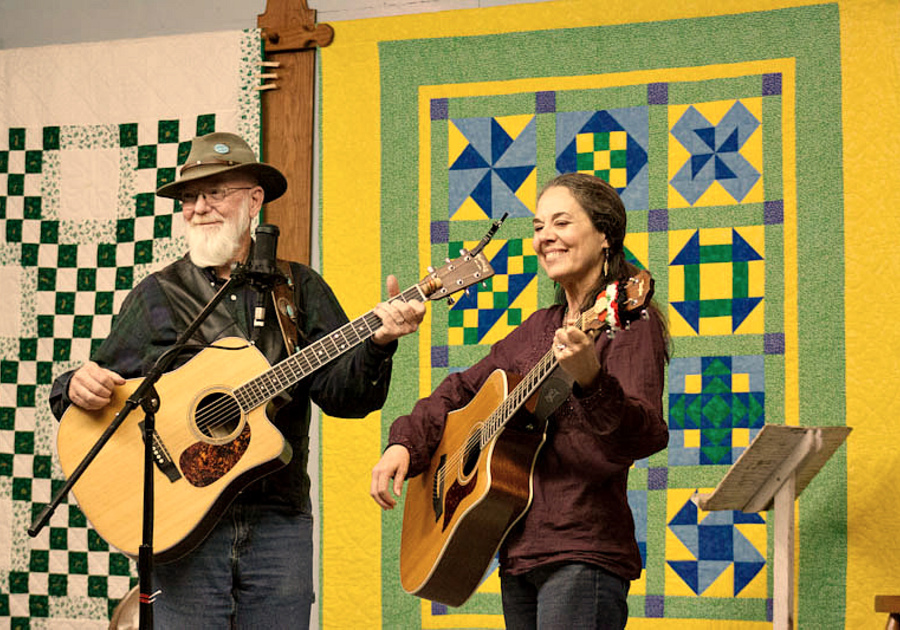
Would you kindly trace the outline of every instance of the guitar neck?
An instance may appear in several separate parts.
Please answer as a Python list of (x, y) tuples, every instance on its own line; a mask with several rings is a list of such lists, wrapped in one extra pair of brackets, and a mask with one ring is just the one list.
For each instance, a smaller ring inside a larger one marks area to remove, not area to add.
[[(551, 348), (513, 389), (485, 422), (481, 432), (481, 443), (482, 449), (501, 432), (509, 421), (534, 394), (547, 379), (559, 363)], [(581, 314), (573, 325), (580, 330), (586, 330), (587, 322), (592, 319), (592, 313), (589, 311)], [(608, 325), (602, 325), (599, 329), (606, 329)]]
[(481, 431), (480, 446), (483, 448), (500, 433), (509, 421), (521, 408), (538, 389), (558, 364), (552, 350), (546, 353), (534, 368), (519, 383), (489, 417), (485, 422)]
[[(383, 323), (373, 310), (348, 323), (315, 342), (303, 348), (274, 366), (268, 371), (235, 389), (234, 394), (240, 406), (245, 412), (251, 410), (275, 397), (318, 369), (371, 337)], [(417, 284), (389, 300), (389, 302), (418, 300), (424, 302), (429, 299), (421, 285)]]
[[(485, 422), (481, 434), (481, 448), (485, 447), (505, 427), (508, 422), (522, 407), (540, 387), (559, 364), (551, 348), (516, 386)], [(581, 315), (575, 325), (579, 330), (584, 330), (584, 325), (587, 315)]]

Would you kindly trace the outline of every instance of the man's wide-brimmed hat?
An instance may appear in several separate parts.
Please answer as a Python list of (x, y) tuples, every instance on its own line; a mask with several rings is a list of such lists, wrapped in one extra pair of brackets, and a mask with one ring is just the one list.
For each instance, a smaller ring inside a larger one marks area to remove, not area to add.
[(265, 201), (270, 202), (283, 195), (287, 187), (287, 180), (280, 171), (271, 165), (257, 161), (256, 156), (250, 147), (241, 137), (231, 133), (216, 132), (197, 137), (192, 140), (190, 153), (184, 165), (179, 168), (177, 180), (161, 186), (156, 192), (159, 197), (178, 198), (182, 191), (190, 184), (209, 177), (226, 173), (247, 174), (255, 177), (265, 192)]

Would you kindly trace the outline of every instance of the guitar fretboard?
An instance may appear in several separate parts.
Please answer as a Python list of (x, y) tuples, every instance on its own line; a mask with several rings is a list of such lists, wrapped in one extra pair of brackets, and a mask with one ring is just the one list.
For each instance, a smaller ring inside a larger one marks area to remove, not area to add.
[[(629, 278), (627, 282), (608, 285), (593, 307), (582, 313), (574, 326), (583, 331), (587, 328), (599, 330), (616, 330), (645, 312), (644, 308), (652, 296), (652, 281), (647, 271), (641, 271), (637, 276)], [(480, 445), (482, 449), (501, 432), (510, 419), (537, 390), (558, 364), (551, 348), (485, 421), (480, 431)], [(600, 306), (600, 297), (604, 298), (604, 304)], [(598, 320), (601, 325), (595, 326)]]
[[(372, 336), (382, 323), (373, 310), (367, 313), (298, 351), (274, 366), (269, 371), (234, 389), (234, 395), (242, 410), (249, 411), (267, 402), (327, 363), (335, 359)], [(424, 302), (428, 297), (419, 283), (389, 300), (391, 302), (399, 301), (408, 302), (414, 299)]]
[[(559, 365), (551, 348), (538, 362), (510, 393), (486, 420), (480, 432), (480, 445), (483, 450), (503, 429), (507, 423), (521, 408), (525, 404), (552, 372)], [(584, 330), (583, 326), (588, 314), (582, 314), (575, 325), (579, 330)]]

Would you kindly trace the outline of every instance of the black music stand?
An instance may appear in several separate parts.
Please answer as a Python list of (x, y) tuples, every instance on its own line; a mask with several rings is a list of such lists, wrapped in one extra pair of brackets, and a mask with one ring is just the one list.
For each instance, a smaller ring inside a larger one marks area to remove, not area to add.
[(695, 499), (698, 506), (704, 511), (737, 510), (747, 513), (766, 511), (774, 507), (773, 614), (773, 627), (777, 630), (791, 630), (795, 627), (794, 612), (794, 582), (795, 500), (844, 441), (852, 428), (843, 426), (815, 427), (784, 426), (767, 424), (732, 466), (711, 494), (696, 494)]

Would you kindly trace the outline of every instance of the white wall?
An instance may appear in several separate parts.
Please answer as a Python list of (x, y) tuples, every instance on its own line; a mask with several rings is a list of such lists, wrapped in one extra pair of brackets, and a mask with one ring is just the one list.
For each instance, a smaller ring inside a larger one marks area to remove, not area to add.
[[(0, 0), (0, 49), (78, 43), (247, 28), (256, 26), (257, 15), (265, 12), (266, 0)], [(317, 21), (324, 22), (459, 9), (468, 9), (518, 3), (538, 2), (544, 0), (307, 0), (308, 7), (317, 11)]]

